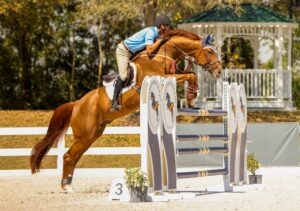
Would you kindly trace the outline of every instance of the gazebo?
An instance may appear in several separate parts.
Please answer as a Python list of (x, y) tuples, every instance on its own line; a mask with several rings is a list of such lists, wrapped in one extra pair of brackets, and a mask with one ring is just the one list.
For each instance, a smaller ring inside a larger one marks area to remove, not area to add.
[[(226, 81), (244, 83), (247, 95), (249, 108), (258, 109), (291, 109), (293, 106), (291, 90), (292, 80), (292, 54), (292, 37), (293, 29), (298, 27), (297, 23), (290, 19), (274, 12), (264, 7), (253, 4), (242, 4), (238, 15), (233, 8), (228, 6), (221, 7), (217, 6), (207, 11), (202, 12), (184, 20), (179, 24), (179, 28), (196, 33), (201, 36), (205, 36), (211, 33), (216, 35), (216, 46), (218, 54), (222, 56), (222, 47), (226, 39), (237, 38), (242, 38), (250, 41), (253, 52), (253, 69), (233, 68), (225, 68), (222, 80), (216, 80), (211, 78), (198, 67), (197, 70), (199, 78), (200, 90), (200, 95), (198, 101), (198, 106), (208, 108), (220, 108), (222, 96), (222, 81)], [(265, 69), (260, 68), (259, 59), (259, 49), (263, 40), (268, 39), (272, 47), (274, 64), (272, 69)]]

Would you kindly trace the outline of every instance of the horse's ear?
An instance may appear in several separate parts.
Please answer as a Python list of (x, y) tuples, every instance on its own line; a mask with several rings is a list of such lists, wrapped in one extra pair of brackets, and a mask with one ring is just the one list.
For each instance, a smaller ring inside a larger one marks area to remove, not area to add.
[(204, 45), (215, 45), (216, 40), (214, 35), (210, 34), (204, 39)]

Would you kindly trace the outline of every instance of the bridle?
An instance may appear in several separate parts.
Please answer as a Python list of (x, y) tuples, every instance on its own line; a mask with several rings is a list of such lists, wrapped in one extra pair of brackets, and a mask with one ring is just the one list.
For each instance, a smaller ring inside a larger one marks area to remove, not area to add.
[[(220, 60), (215, 61), (213, 62), (212, 63), (211, 58), (209, 55), (208, 56), (206, 51), (203, 51), (208, 48), (212, 49), (217, 55), (215, 48), (213, 46), (207, 45), (202, 48), (200, 54), (203, 52), (207, 62), (207, 64), (202, 65), (198, 63), (198, 62), (193, 59), (192, 59), (190, 55), (194, 53), (194, 51), (187, 53), (180, 48), (173, 42), (171, 40), (167, 41), (174, 46), (177, 50), (181, 52), (181, 55), (174, 60), (177, 61), (182, 58), (184, 58), (185, 61), (186, 59), (189, 63), (201, 66), (204, 70), (205, 71), (207, 71), (211, 73), (215, 64), (221, 64)], [(165, 46), (165, 54), (166, 52), (166, 44)]]
[[(213, 65), (217, 64), (221, 64), (221, 61), (218, 59), (217, 61), (211, 62), (211, 57), (209, 56), (208, 58), (207, 53), (205, 50), (204, 53), (205, 57), (208, 62), (207, 64), (203, 65), (202, 66), (205, 72), (206, 71), (207, 71), (211, 73), (213, 69)], [(205, 49), (209, 48), (211, 49), (217, 54), (216, 50), (213, 48), (215, 47), (209, 46), (208, 45), (206, 46), (203, 48), (202, 47), (202, 52)]]

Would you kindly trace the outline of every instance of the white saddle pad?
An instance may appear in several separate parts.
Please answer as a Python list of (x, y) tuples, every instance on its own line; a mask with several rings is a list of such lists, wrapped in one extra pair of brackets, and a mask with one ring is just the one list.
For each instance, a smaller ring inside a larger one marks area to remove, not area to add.
[[(136, 85), (137, 75), (137, 69), (135, 64), (131, 62), (130, 63), (129, 65), (133, 68), (133, 75), (134, 73), (133, 79), (131, 85), (125, 88), (123, 88), (121, 92), (122, 94), (130, 90), (131, 88), (132, 90), (132, 87)], [(103, 87), (104, 85), (107, 94), (110, 100), (112, 100), (115, 86), (114, 87), (115, 83), (115, 80), (112, 81), (108, 83), (104, 82), (103, 83)]]

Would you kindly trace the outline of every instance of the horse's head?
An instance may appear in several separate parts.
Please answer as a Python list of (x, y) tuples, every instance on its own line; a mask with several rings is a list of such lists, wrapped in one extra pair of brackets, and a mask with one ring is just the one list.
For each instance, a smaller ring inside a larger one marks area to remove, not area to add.
[(195, 58), (197, 64), (201, 66), (204, 70), (209, 72), (213, 77), (218, 78), (221, 76), (222, 71), (222, 67), (221, 62), (217, 54), (214, 44), (215, 39), (214, 36), (210, 35), (205, 38), (201, 38), (197, 35), (193, 33), (184, 31), (179, 29), (169, 31), (166, 35), (164, 35), (172, 38), (169, 43), (173, 48), (177, 49), (178, 53), (182, 56), (190, 56)]
[(208, 71), (213, 77), (218, 78), (221, 76), (222, 72), (222, 67), (221, 62), (217, 54), (217, 52), (215, 48), (215, 37), (212, 35), (208, 35), (207, 37), (203, 39), (202, 44), (202, 50), (200, 50), (195, 54), (195, 58), (199, 64), (199, 65), (203, 67), (205, 71)]

